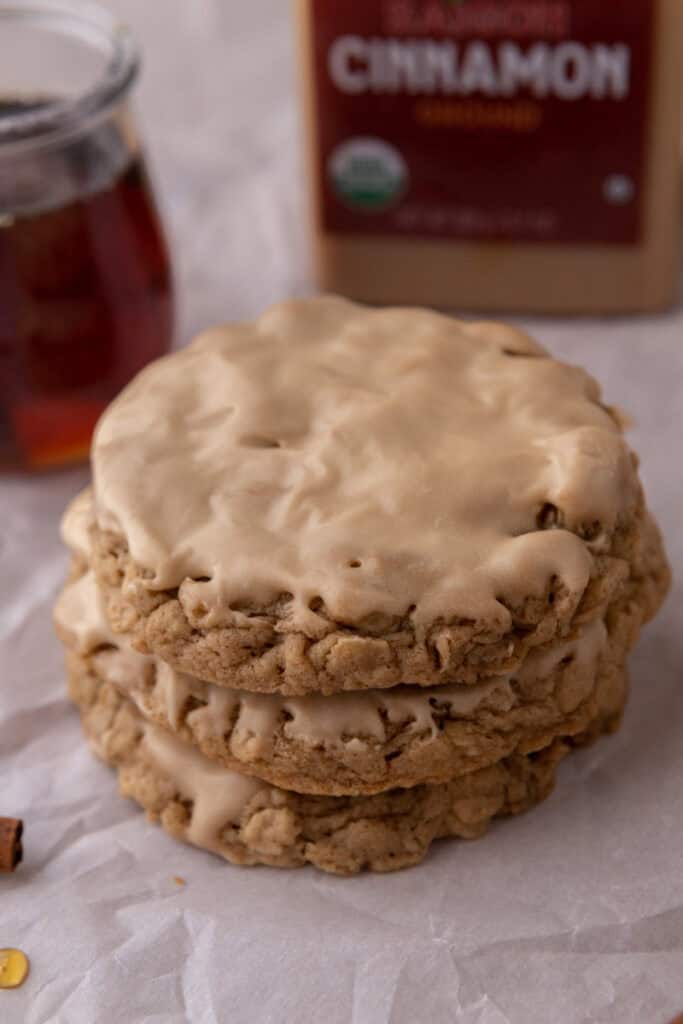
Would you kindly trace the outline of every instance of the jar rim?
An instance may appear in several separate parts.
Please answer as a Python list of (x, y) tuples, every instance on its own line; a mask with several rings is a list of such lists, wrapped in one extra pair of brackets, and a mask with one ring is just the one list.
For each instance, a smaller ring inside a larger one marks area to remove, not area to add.
[(0, 119), (0, 146), (50, 140), (70, 133), (104, 112), (124, 97), (137, 76), (140, 64), (139, 50), (130, 29), (104, 8), (86, 0), (0, 0), (0, 24), (12, 20), (35, 24), (97, 46), (107, 54), (106, 65), (93, 84), (76, 96), (26, 110), (3, 115)]

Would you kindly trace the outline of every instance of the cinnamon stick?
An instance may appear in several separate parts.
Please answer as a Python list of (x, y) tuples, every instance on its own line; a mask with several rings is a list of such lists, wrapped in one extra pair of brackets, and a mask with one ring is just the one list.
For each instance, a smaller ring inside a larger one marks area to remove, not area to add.
[(23, 822), (19, 819), (0, 817), (0, 872), (12, 872), (22, 860), (23, 850), (21, 841), (23, 830)]

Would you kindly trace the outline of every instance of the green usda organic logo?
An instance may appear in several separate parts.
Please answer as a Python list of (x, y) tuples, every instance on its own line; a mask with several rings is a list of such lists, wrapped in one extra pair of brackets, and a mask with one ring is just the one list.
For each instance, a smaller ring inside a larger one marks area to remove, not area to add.
[(370, 137), (355, 137), (344, 142), (333, 151), (328, 163), (328, 172), (335, 193), (350, 209), (371, 213), (384, 211), (395, 203), (404, 193), (408, 179), (408, 168), (400, 152), (392, 145), (378, 138)]

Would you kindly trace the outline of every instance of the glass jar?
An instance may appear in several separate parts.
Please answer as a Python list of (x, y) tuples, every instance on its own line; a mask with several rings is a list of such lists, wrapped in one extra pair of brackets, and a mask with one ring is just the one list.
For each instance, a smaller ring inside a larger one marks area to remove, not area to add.
[(73, 0), (0, 1), (0, 465), (4, 468), (38, 468), (63, 464), (85, 458), (95, 423), (107, 403), (144, 364), (167, 351), (171, 345), (173, 317), (172, 286), (168, 253), (128, 101), (139, 67), (138, 53), (129, 32), (104, 10)]

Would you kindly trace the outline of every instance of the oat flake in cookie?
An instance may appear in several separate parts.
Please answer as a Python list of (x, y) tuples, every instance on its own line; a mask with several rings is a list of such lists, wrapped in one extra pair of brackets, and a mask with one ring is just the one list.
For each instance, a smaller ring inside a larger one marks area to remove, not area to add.
[(297, 695), (410, 684), (475, 684), (485, 677), (514, 670), (532, 646), (569, 636), (583, 622), (601, 617), (636, 570), (646, 516), (634, 460), (615, 417), (601, 404), (599, 386), (582, 370), (557, 362), (522, 332), (499, 324), (463, 323), (426, 310), (370, 309), (330, 297), (282, 303), (255, 321), (208, 330), (185, 350), (150, 365), (115, 401), (100, 421), (92, 451), (95, 501), (94, 564), (114, 631), (129, 634), (137, 647), (205, 680), (245, 690)]

